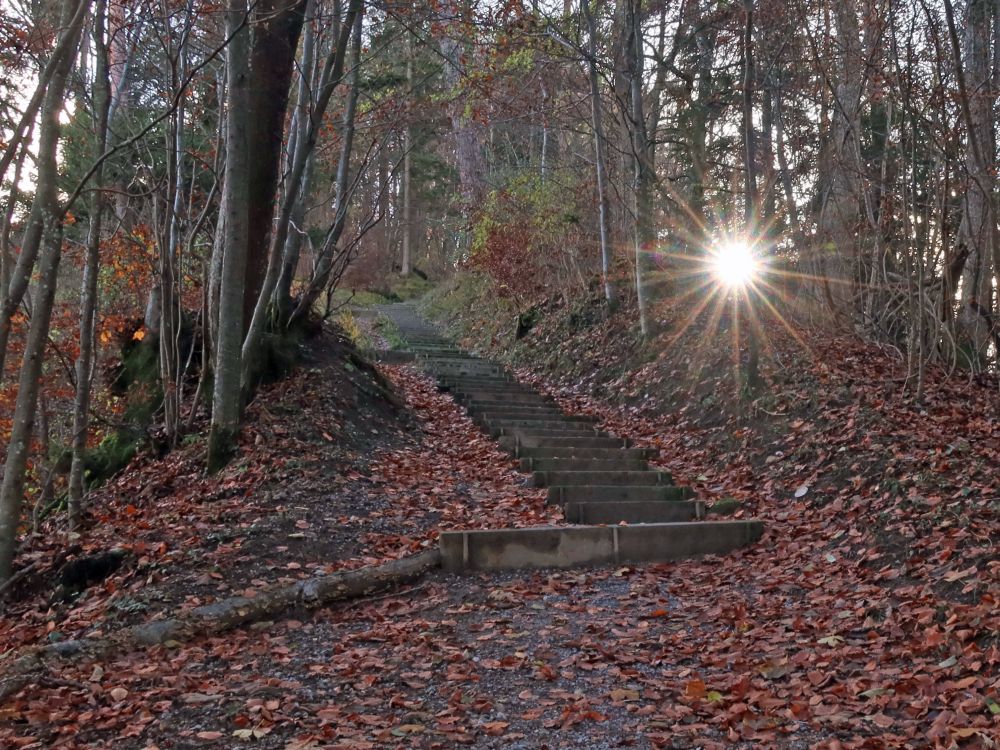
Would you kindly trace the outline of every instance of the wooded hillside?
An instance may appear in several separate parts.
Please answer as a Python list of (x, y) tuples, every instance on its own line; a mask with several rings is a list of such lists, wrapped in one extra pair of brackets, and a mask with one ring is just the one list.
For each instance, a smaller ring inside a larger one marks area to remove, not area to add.
[[(933, 607), (961, 599), (976, 619), (962, 642), (979, 656), (974, 711), (949, 684), (945, 711), (975, 716), (935, 730), (938, 746), (997, 737), (997, 638), (985, 634), (994, 588), (998, 439), (1000, 220), (1000, 3), (989, 0), (453, 0), (171, 0), (9, 0), (0, 8), (0, 594), (28, 624), (19, 637), (12, 617), (0, 634), (12, 654), (64, 626), (78, 641), (104, 629), (119, 576), (137, 590), (159, 554), (192, 574), (167, 546), (201, 549), (214, 523), (253, 526), (248, 514), (271, 512), (257, 493), (272, 466), (299, 480), (297, 449), (326, 456), (355, 481), (367, 448), (380, 458), (365, 466), (408, 511), (383, 521), (338, 505), (358, 539), (316, 549), (351, 569), (425, 551), (450, 529), (580, 525), (517, 479), (517, 465), (541, 488), (564, 467), (593, 474), (594, 488), (633, 503), (675, 499), (671, 512), (702, 524), (707, 501), (733, 500), (737, 524), (784, 523), (817, 545), (824, 530), (879, 537), (857, 554), (935, 576), (983, 575), (959, 591), (934, 591)], [(87, 589), (109, 579), (91, 620), (49, 602), (86, 602)], [(465, 413), (520, 464), (473, 441)], [(743, 716), (710, 739), (754, 741)], [(74, 584), (59, 577), (84, 557), (97, 567)], [(928, 728), (914, 713), (898, 735), (909, 741)], [(315, 419), (309, 439), (292, 445), (305, 412)], [(194, 497), (192, 487), (225, 509), (222, 521)], [(857, 747), (889, 726), (860, 724)], [(296, 387), (325, 401), (288, 406)], [(399, 439), (424, 452), (386, 458)], [(325, 475), (305, 490), (320, 510)], [(774, 504), (790, 492), (796, 513), (794, 522)], [(755, 562), (778, 577), (778, 550)], [(454, 468), (421, 441), (446, 443)], [(162, 522), (173, 529), (155, 542), (147, 533)], [(478, 491), (502, 497), (487, 513)], [(231, 595), (251, 587), (243, 579), (225, 584)], [(271, 542), (292, 530), (264, 525)], [(440, 494), (423, 484), (447, 476)], [(953, 553), (968, 564), (943, 570)]]

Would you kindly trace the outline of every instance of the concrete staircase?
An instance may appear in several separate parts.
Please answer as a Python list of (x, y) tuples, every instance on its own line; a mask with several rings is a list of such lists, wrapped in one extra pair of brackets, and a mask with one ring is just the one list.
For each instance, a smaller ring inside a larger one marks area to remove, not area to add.
[(478, 425), (517, 458), (535, 486), (547, 488), (548, 502), (561, 505), (569, 525), (522, 529), (441, 532), (444, 567), (451, 570), (544, 567), (664, 561), (700, 554), (721, 554), (757, 541), (763, 533), (763, 523), (754, 520), (705, 522), (703, 506), (688, 488), (674, 485), (671, 474), (649, 468), (650, 451), (632, 446), (628, 440), (601, 431), (592, 417), (566, 415), (556, 403), (513, 379), (501, 365), (466, 353), (442, 336), (408, 304), (386, 305), (379, 310), (393, 321), (417, 365), (436, 378), (439, 387), (451, 393)]

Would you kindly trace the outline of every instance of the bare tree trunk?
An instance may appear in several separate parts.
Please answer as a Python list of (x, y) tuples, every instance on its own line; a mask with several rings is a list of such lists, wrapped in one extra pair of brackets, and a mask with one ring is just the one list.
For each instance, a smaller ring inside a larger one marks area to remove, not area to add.
[[(98, 279), (102, 222), (107, 200), (103, 192), (105, 167), (101, 164), (94, 176), (94, 197), (92, 203), (84, 272), (81, 287), (81, 306), (79, 330), (79, 353), (75, 366), (76, 380), (71, 447), (72, 457), (69, 478), (68, 516), (71, 529), (77, 527), (81, 520), (84, 495), (84, 465), (89, 423), (96, 318), (98, 298)], [(96, 59), (93, 97), (95, 116), (95, 153), (100, 154), (107, 148), (110, 103), (111, 99), (106, 21), (106, 0), (98, 0), (93, 19), (93, 34)]]
[(232, 36), (226, 55), (227, 78), (228, 82), (226, 156), (223, 205), (225, 209), (225, 235), (220, 279), (219, 320), (216, 349), (211, 426), (208, 445), (208, 468), (214, 471), (224, 466), (235, 452), (241, 403), (241, 387), (244, 287), (245, 283), (249, 193), (248, 189), (249, 159), (248, 144), (250, 31), (243, 24), (245, 6), (242, 0), (226, 0), (226, 31)]
[(857, 252), (856, 230), (860, 218), (861, 170), (859, 145), (862, 66), (861, 39), (855, 0), (841, 0), (834, 5), (837, 39), (840, 55), (830, 141), (824, 155), (821, 176), (821, 198), (817, 240), (811, 271), (820, 280), (820, 288), (830, 309), (837, 314), (849, 314), (854, 282), (854, 271)]
[[(163, 392), (163, 416), (166, 436), (172, 446), (177, 439), (180, 425), (180, 362), (179, 339), (181, 331), (181, 299), (179, 261), (181, 230), (181, 213), (184, 202), (184, 143), (185, 111), (183, 95), (169, 120), (166, 139), (168, 187), (164, 203), (163, 237), (160, 255), (159, 302), (159, 357), (160, 379)], [(186, 74), (186, 51), (188, 30), (184, 30), (172, 68), (172, 83), (174, 92), (179, 89)]]
[(799, 220), (790, 171), (785, 151), (783, 99), (781, 86), (777, 85), (774, 90), (775, 136), (775, 148), (788, 218), (789, 229), (797, 234), (799, 229)]
[[(225, 222), (228, 213), (226, 203), (228, 193), (225, 189), (224, 176), (217, 178), (223, 180), (223, 189), (220, 195), (218, 215), (216, 222), (208, 275), (208, 336), (203, 345), (209, 348), (211, 362), (214, 368), (215, 355), (219, 326), (219, 311), (221, 279), (225, 244), (227, 233)], [(220, 116), (217, 137), (224, 157), (224, 144), (228, 143), (227, 132), (227, 117)], [(227, 90), (225, 69), (219, 74), (217, 82), (218, 102), (226, 101)], [(223, 159), (222, 166), (223, 176), (225, 167)]]
[[(280, 254), (284, 248), (295, 203), (298, 198), (309, 159), (314, 149), (325, 112), (333, 92), (342, 77), (346, 53), (356, 23), (363, 14), (363, 0), (351, 0), (337, 39), (325, 63), (320, 87), (302, 150), (296, 149), (300, 157), (294, 165), (287, 182), (285, 194), (274, 229), (266, 270), (261, 288), (254, 307), (242, 348), (244, 388), (249, 384), (250, 375), (255, 363), (269, 310), (276, 291), (281, 263)], [(277, 295), (290, 294), (291, 274), (285, 278), (289, 286)], [(278, 326), (283, 325), (286, 321), (278, 321)]]
[[(46, 195), (37, 187), (36, 193), (23, 235), (19, 254), (15, 266), (11, 272), (9, 285), (0, 308), (0, 379), (4, 371), (12, 318), (23, 300), (31, 280), (33, 270), (41, 248), (46, 220), (46, 214), (57, 199)], [(89, 6), (90, 0), (65, 0), (62, 10), (63, 32), (45, 72), (49, 77), (40, 119), (44, 120), (49, 116), (48, 107), (54, 106), (50, 100), (52, 91), (57, 91), (61, 97), (66, 89), (66, 82), (75, 57), (75, 51)], [(53, 140), (44, 147), (55, 149), (59, 130), (57, 122), (53, 130), (43, 135), (39, 126), (39, 155), (37, 162), (36, 186), (50, 185), (55, 192), (57, 163), (42, 156), (41, 143), (43, 136)]]
[[(412, 135), (412, 126), (408, 120), (403, 136), (403, 152), (402, 195), (403, 199), (402, 216), (402, 245), (400, 274), (405, 277), (411, 274), (411, 242), (412, 234), (411, 221), (412, 199), (411, 165)], [(407, 94), (412, 97), (412, 84), (413, 72), (411, 35), (407, 32), (406, 61)]]
[(617, 295), (612, 277), (612, 249), (609, 237), (609, 226), (606, 163), (606, 141), (603, 124), (603, 115), (598, 76), (597, 63), (596, 23), (590, 8), (590, 0), (580, 0), (580, 6), (587, 25), (588, 37), (588, 68), (591, 102), (592, 125), (594, 131), (595, 165), (599, 207), (598, 216), (602, 277), (606, 302), (612, 310), (617, 306)]
[(290, 225), (282, 252), (281, 268), (274, 294), (274, 302), (278, 321), (286, 320), (291, 308), (291, 290), (301, 251), (307, 202), (310, 196), (315, 149), (309, 149), (308, 137), (311, 119), (311, 97), (318, 84), (316, 67), (314, 15), (315, 3), (310, 0), (306, 7), (306, 19), (303, 37), (298, 91), (293, 126), (294, 143), (289, 144), (290, 157), (288, 171), (294, 173), (295, 165), (305, 158), (306, 164), (301, 181), (301, 188), (286, 183), (286, 194), (295, 189), (296, 196), (289, 220)]
[(993, 311), (993, 259), (996, 222), (992, 209), (992, 192), (994, 188), (995, 159), (993, 111), (994, 101), (991, 72), (992, 1), (988, 0), (971, 0), (967, 3), (963, 58), (965, 62), (964, 83), (960, 95), (963, 99), (963, 113), (967, 113), (968, 136), (965, 165), (969, 180), (962, 202), (958, 239), (969, 251), (962, 279), (961, 310), (958, 318), (962, 331), (972, 350), (969, 363), (978, 368), (991, 340), (991, 322), (982, 312), (989, 314)]
[[(247, 260), (243, 322), (248, 328), (263, 297), (266, 308), (270, 303), (274, 280), (266, 294), (262, 294), (268, 274), (276, 275), (279, 258), (275, 258), (271, 240), (287, 106), (298, 41), (304, 21), (306, 0), (258, 0), (254, 7), (254, 41), (251, 55), (249, 105), (253, 116), (248, 125), (249, 152), (254, 156), (248, 164), (249, 214)], [(283, 237), (276, 248), (279, 253), (285, 247)]]
[(628, 86), (628, 128), (631, 139), (634, 182), (633, 221), (635, 250), (635, 277), (640, 329), (644, 336), (650, 336), (653, 328), (650, 312), (650, 276), (653, 271), (652, 259), (656, 249), (657, 237), (653, 219), (653, 201), (655, 178), (652, 160), (652, 146), (647, 132), (643, 98), (644, 57), (641, 20), (641, 0), (619, 0), (618, 23), (622, 37), (622, 55), (623, 77)]
[[(60, 129), (59, 115), (62, 110), (67, 80), (74, 56), (70, 51), (52, 73), (40, 115), (36, 191), (32, 212), (37, 222), (39, 239), (44, 236), (38, 265), (38, 286), (20, 370), (18, 390), (0, 493), (0, 581), (6, 581), (11, 575), (21, 514), (26, 467), (35, 417), (45, 348), (47, 344), (61, 255), (63, 210), (59, 203), (57, 184), (57, 155)], [(63, 24), (67, 24), (79, 7), (74, 0), (65, 0), (61, 13)], [(66, 27), (71, 37), (67, 45), (69, 50), (76, 49), (82, 25), (82, 17), (79, 25)]]
[(352, 45), (352, 62), (350, 76), (350, 91), (344, 113), (342, 141), (335, 181), (335, 215), (334, 222), (328, 231), (322, 248), (317, 258), (311, 279), (289, 321), (289, 326), (307, 315), (325, 287), (335, 266), (339, 241), (346, 224), (348, 203), (350, 199), (350, 164), (355, 132), (355, 120), (359, 91), (359, 75), (362, 47), (362, 13), (358, 12), (354, 19)]
[[(760, 200), (758, 190), (757, 159), (757, 147), (753, 121), (756, 74), (753, 54), (754, 20), (753, 0), (744, 0), (745, 24), (742, 49), (743, 84), (742, 107), (745, 180), (744, 227), (748, 242), (753, 243), (758, 237), (760, 218)], [(737, 289), (732, 293), (746, 305), (746, 333), (748, 345), (748, 361), (744, 386), (748, 393), (757, 387), (759, 377), (759, 345), (752, 306), (753, 302), (752, 289)]]
[[(28, 149), (21, 149), (15, 162), (14, 171), (7, 203), (0, 232), (0, 307), (6, 298), (13, 270), (14, 260), (11, 250), (11, 235), (13, 227), (13, 219), (18, 200), (21, 194), (19, 187), (21, 181), (23, 166), (29, 154)], [(26, 138), (30, 141), (33, 128), (29, 128)]]
[(462, 30), (463, 16), (470, 11), (466, 4), (468, 0), (448, 0), (442, 4), (443, 23), (445, 30), (440, 45), (445, 62), (444, 66), (445, 82), (451, 92), (452, 100), (448, 107), (452, 133), (455, 143), (455, 156), (463, 202), (468, 206), (475, 206), (485, 190), (485, 164), (481, 146), (484, 140), (482, 133), (483, 128), (467, 112), (469, 99), (458, 95), (459, 85), (467, 65), (464, 59), (467, 49)]
[(62, 32), (59, 36), (50, 56), (40, 74), (34, 91), (13, 131), (4, 142), (4, 150), (0, 160), (0, 181), (6, 175), (6, 171), (21, 150), (22, 144), (30, 141), (30, 132), (32, 125), (47, 95), (51, 81), (60, 74), (60, 70), (71, 68), (76, 52), (76, 44), (79, 32), (83, 27), (90, 5), (90, 0), (82, 0), (71, 4), (71, 13), (62, 15), (61, 22)]

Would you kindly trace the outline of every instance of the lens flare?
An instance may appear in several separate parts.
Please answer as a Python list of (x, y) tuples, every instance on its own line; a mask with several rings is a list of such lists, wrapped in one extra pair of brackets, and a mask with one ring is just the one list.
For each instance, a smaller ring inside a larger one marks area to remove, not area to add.
[(744, 287), (752, 283), (758, 276), (760, 269), (760, 264), (751, 246), (745, 242), (731, 241), (719, 245), (715, 248), (711, 259), (712, 273), (722, 285), (731, 289)]

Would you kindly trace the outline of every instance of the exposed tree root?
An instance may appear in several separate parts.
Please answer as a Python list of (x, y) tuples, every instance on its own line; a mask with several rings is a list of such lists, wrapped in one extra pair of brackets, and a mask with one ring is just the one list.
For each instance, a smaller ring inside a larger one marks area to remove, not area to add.
[(81, 656), (100, 657), (114, 652), (187, 640), (200, 636), (209, 635), (250, 623), (266, 620), (294, 608), (314, 609), (331, 603), (368, 596), (412, 581), (440, 565), (440, 551), (435, 548), (414, 555), (382, 564), (305, 580), (291, 585), (276, 585), (265, 588), (252, 598), (232, 597), (193, 609), (178, 616), (133, 626), (99, 639), (79, 639), (33, 648), (20, 654), (12, 653), (0, 660), (0, 700), (7, 698), (38, 678), (51, 660)]

